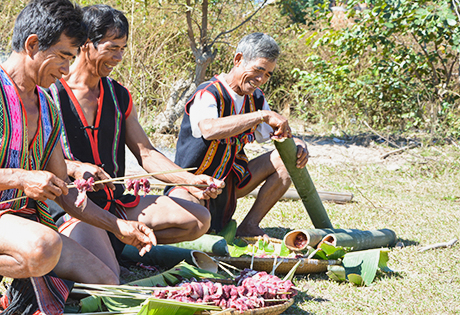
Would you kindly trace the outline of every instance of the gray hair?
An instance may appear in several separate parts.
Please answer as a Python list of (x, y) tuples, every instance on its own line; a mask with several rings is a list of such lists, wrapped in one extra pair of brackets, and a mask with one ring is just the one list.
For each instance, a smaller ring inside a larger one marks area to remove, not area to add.
[(243, 62), (246, 63), (255, 59), (260, 58), (265, 58), (271, 61), (276, 61), (280, 54), (280, 48), (272, 37), (266, 34), (257, 32), (244, 36), (240, 41), (236, 49), (236, 53), (242, 53), (243, 57)]

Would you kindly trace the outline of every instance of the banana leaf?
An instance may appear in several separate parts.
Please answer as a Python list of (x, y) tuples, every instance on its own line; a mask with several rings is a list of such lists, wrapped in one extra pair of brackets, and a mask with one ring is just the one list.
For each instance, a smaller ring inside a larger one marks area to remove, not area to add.
[(306, 167), (300, 169), (296, 167), (297, 153), (297, 148), (293, 138), (288, 138), (283, 141), (274, 141), (275, 146), (279, 153), (281, 158), (302, 201), (306, 209), (315, 228), (333, 228), (332, 224), (324, 207)]
[(153, 299), (149, 299), (143, 303), (139, 312), (138, 315), (193, 315), (195, 312), (205, 310), (221, 310), (221, 308), (215, 306), (200, 304), (186, 303), (177, 301)]
[(232, 219), (217, 235), (221, 236), (225, 239), (228, 244), (233, 244), (234, 239), (236, 235), (237, 227), (237, 223), (236, 221)]
[(222, 236), (216, 235), (204, 234), (199, 238), (193, 241), (182, 242), (173, 244), (169, 244), (176, 247), (188, 249), (201, 251), (205, 253), (208, 253), (219, 256), (228, 256), (229, 252), (228, 249), (227, 242)]
[[(182, 262), (169, 270), (157, 275), (147, 278), (129, 282), (128, 285), (149, 287), (158, 286), (173, 286), (180, 282), (183, 279), (189, 279), (193, 278), (197, 279), (204, 278), (211, 278), (224, 279), (224, 276), (201, 269), (195, 267), (184, 262)], [(139, 306), (144, 300), (135, 299), (133, 298), (91, 296), (80, 300), (81, 312), (96, 312), (103, 309), (102, 308), (101, 302), (104, 302), (105, 306), (111, 311), (117, 312)]]
[(388, 254), (390, 249), (386, 248), (382, 248), (380, 249), (374, 249), (354, 252), (346, 253), (343, 259), (342, 266), (328, 266), (328, 270), (327, 274), (332, 280), (339, 281), (344, 281), (346, 280), (359, 286), (362, 285), (370, 285), (374, 280), (377, 270), (379, 269), (384, 272), (390, 272), (392, 271), (387, 265), (389, 258)]

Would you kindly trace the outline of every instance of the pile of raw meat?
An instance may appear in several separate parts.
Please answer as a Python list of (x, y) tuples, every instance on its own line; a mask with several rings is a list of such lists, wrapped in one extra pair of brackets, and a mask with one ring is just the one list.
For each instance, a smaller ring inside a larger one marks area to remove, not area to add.
[(166, 290), (155, 290), (153, 294), (155, 298), (170, 299), (186, 302), (199, 303), (211, 303), (224, 309), (233, 308), (241, 312), (251, 309), (259, 308), (281, 303), (294, 296), (297, 292), (294, 288), (290, 280), (284, 281), (275, 276), (267, 274), (266, 272), (254, 272), (253, 270), (245, 269), (237, 280), (238, 285), (222, 285), (221, 283), (208, 281), (200, 282), (185, 282), (178, 285), (181, 289), (177, 290), (169, 288)]

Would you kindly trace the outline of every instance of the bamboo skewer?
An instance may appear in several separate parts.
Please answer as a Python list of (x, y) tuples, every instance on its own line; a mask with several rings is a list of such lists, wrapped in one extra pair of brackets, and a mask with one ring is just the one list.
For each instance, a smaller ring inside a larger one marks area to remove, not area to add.
[[(167, 171), (156, 172), (144, 174), (136, 175), (132, 175), (121, 177), (107, 179), (103, 180), (95, 181), (94, 184), (102, 184), (117, 181), (122, 181), (126, 179), (135, 179), (149, 177), (157, 175), (170, 174), (170, 173), (183, 172), (187, 171), (194, 170), (197, 168), (195, 167), (191, 168), (188, 168), (171, 170)], [(76, 184), (71, 184), (66, 187), (70, 188), (76, 188)], [(174, 185), (176, 184), (171, 184)]]
[[(166, 171), (156, 172), (139, 175), (133, 175), (115, 178), (112, 178), (104, 180), (95, 181), (94, 184), (100, 184), (118, 181), (122, 181), (126, 179), (135, 179), (148, 177), (158, 175), (168, 174), (172, 173), (190, 171), (190, 170), (194, 170), (197, 168), (195, 167), (191, 168), (189, 168), (170, 170)], [(0, 200), (0, 204), (8, 203), (11, 202), (23, 199), (28, 198), (27, 196), (20, 196), (22, 197), (17, 197), (9, 200), (1, 201)], [(76, 184), (70, 184), (66, 186), (68, 187), (66, 188), (76, 188)], [(176, 184), (170, 184), (174, 186), (179, 186)], [(197, 185), (193, 185), (193, 186), (198, 187), (202, 187)], [(192, 184), (182, 184), (185, 185), (190, 185)], [(206, 184), (205, 187), (207, 187)]]

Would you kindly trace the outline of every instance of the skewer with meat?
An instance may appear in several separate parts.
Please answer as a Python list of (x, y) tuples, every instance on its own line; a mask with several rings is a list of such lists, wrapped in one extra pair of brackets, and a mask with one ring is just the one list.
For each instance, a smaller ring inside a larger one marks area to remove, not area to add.
[(95, 183), (94, 178), (90, 177), (88, 180), (82, 179), (75, 179), (74, 183), (78, 191), (78, 195), (76, 200), (75, 202), (75, 206), (83, 209), (86, 207), (87, 201), (87, 197), (86, 193), (87, 191), (91, 192), (95, 190), (93, 189), (94, 181)]
[(148, 179), (144, 178), (140, 179), (136, 179), (132, 180), (133, 179), (127, 179), (126, 182), (126, 189), (129, 191), (133, 190), (134, 195), (136, 196), (138, 195), (140, 190), (144, 191), (144, 196), (148, 193), (150, 192), (150, 183)]

